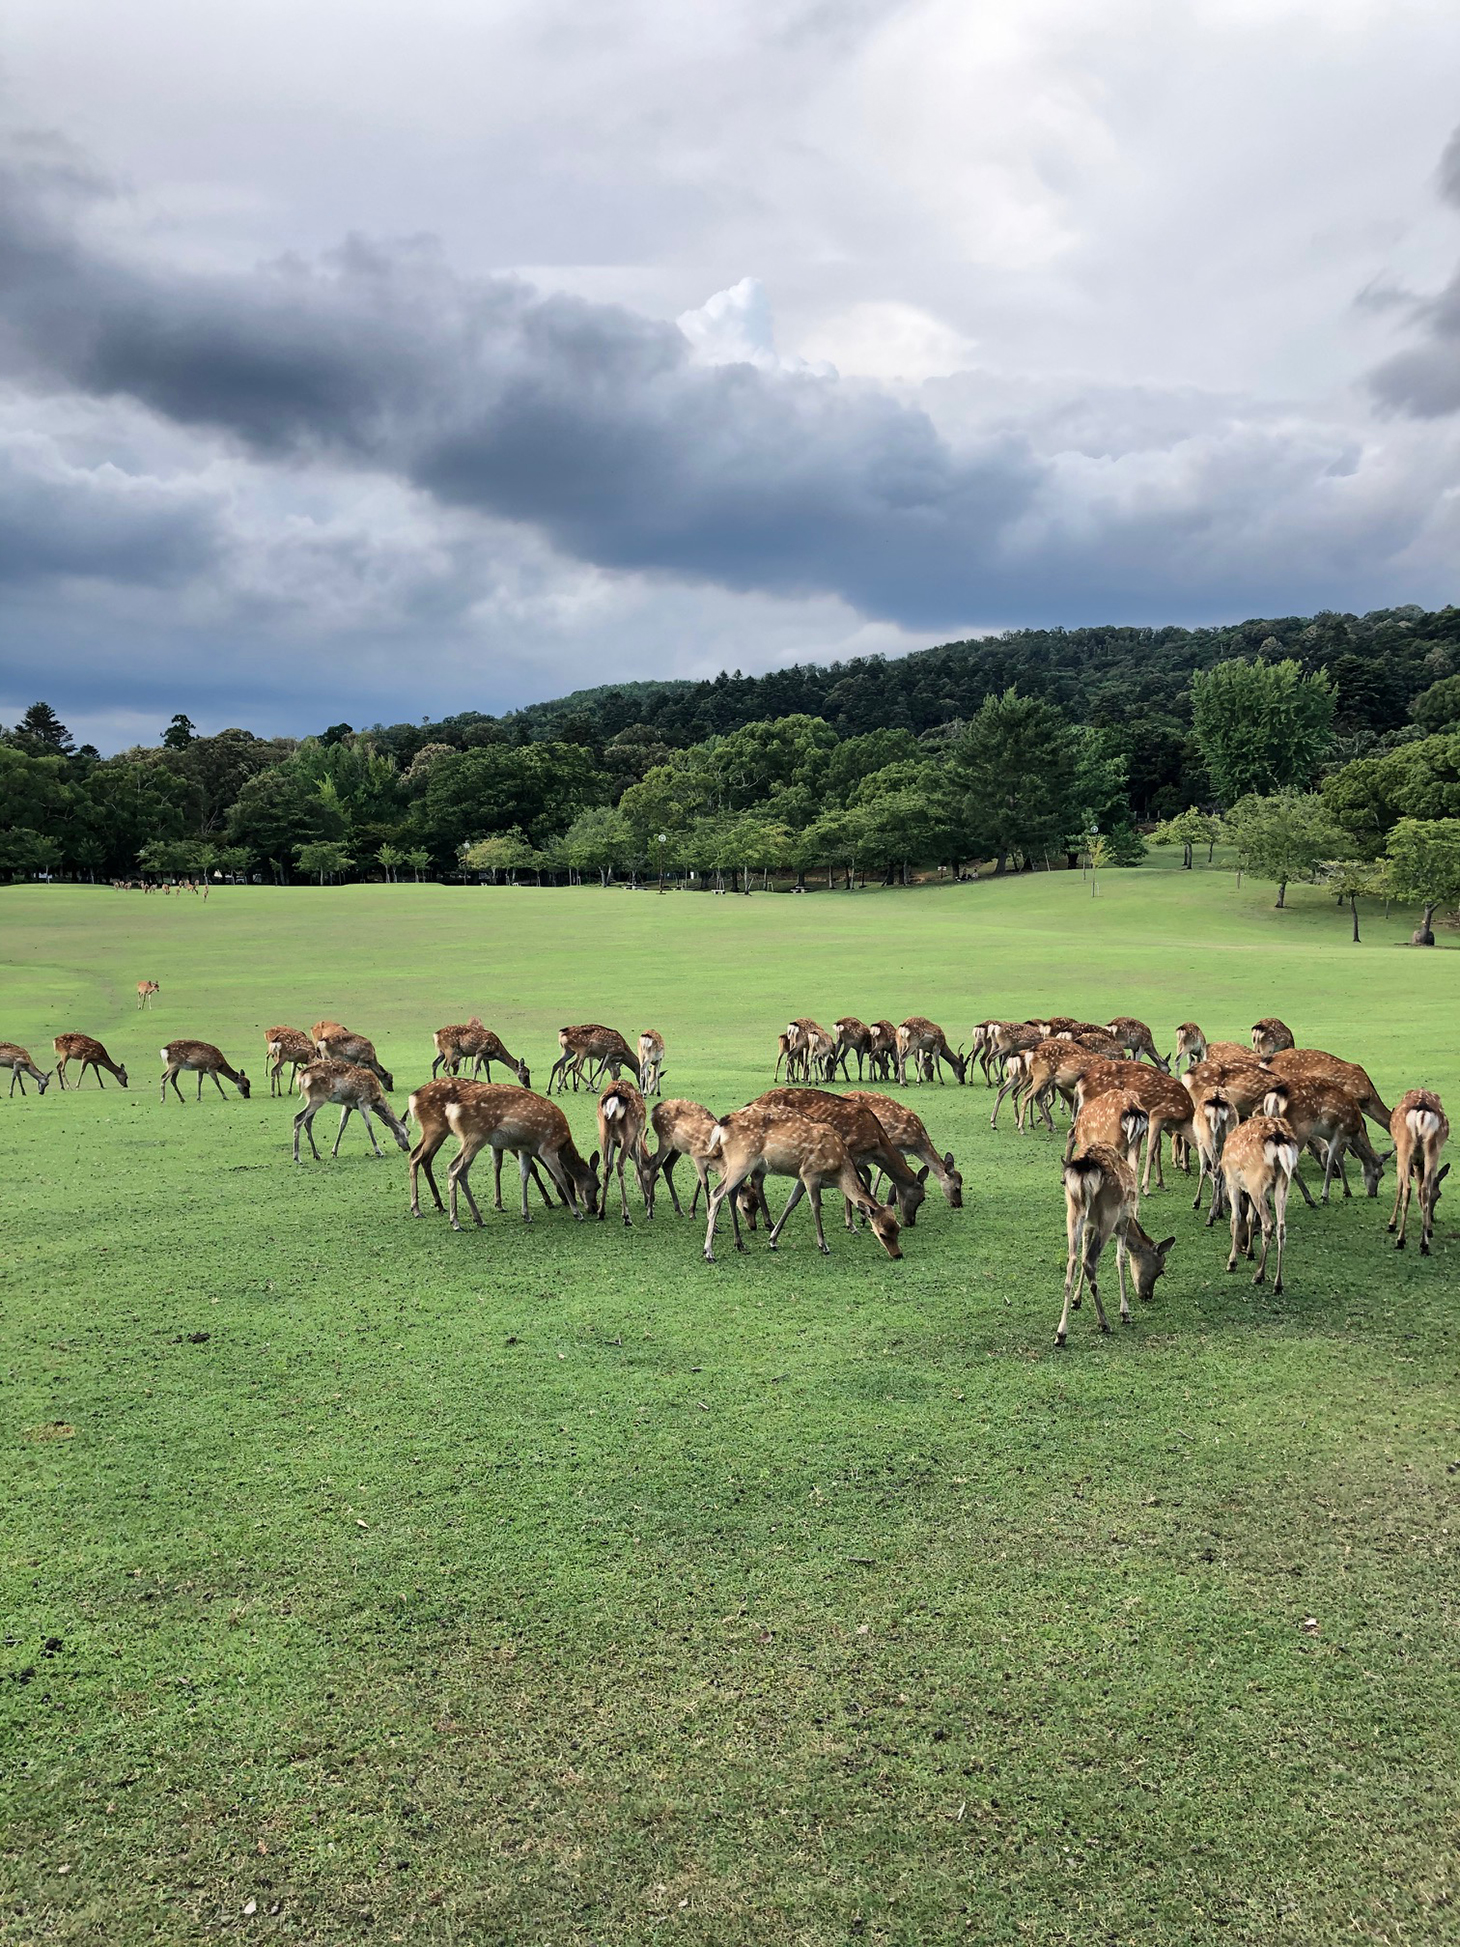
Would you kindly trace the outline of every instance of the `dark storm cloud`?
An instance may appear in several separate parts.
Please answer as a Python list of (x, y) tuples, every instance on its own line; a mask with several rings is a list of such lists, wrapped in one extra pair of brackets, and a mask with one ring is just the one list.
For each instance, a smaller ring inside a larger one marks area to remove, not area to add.
[[(1440, 293), (1432, 298), (1413, 300), (1409, 308), (1421, 342), (1385, 361), (1370, 374), (1370, 387), (1383, 405), (1418, 418), (1438, 418), (1460, 410), (1460, 274), (1459, 270)], [(1451, 205), (1460, 209), (1460, 131), (1457, 127), (1445, 147), (1436, 177), (1441, 195)]]

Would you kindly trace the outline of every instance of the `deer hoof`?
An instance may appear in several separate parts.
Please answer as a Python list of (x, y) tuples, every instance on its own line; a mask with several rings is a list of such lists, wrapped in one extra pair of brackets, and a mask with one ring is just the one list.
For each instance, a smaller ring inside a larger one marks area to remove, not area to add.
[(1101, 1332), (1108, 1335), (1110, 1331), (1110, 1327), (1107, 1319), (1102, 1318), (1099, 1322), (1099, 1328)]
[(1066, 1335), (1057, 1331), (1054, 1342), (1056, 1350), (1063, 1350), (1066, 1346)]
[(1396, 1238), (1395, 1247), (1396, 1250), (1403, 1250), (1405, 1247), (1405, 1239), (1402, 1237)]

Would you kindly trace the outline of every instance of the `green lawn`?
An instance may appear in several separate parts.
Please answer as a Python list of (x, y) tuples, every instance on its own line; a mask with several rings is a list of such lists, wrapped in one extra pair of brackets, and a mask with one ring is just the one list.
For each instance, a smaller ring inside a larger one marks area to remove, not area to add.
[[(1106, 1340), (1086, 1307), (1054, 1353), (1065, 1238), (1055, 1139), (990, 1133), (983, 1088), (911, 1091), (969, 1182), (963, 1213), (930, 1198), (898, 1264), (836, 1227), (823, 1260), (799, 1211), (781, 1252), (700, 1261), (701, 1230), (662, 1211), (652, 1227), (492, 1216), (481, 1233), (408, 1218), (403, 1156), (376, 1162), (353, 1123), (337, 1164), (291, 1166), (288, 1104), (267, 1098), (261, 1029), (332, 1014), (372, 1034), (404, 1091), (429, 1073), (432, 1027), (479, 1012), (546, 1077), (560, 1022), (598, 1019), (666, 1035), (669, 1090), (731, 1108), (768, 1085), (776, 1034), (791, 1014), (934, 1015), (960, 1040), (983, 1014), (1140, 1014), (1167, 1047), (1184, 1017), (1230, 1038), (1275, 1011), (1308, 1043), (1364, 1060), (1387, 1098), (1423, 1082), (1457, 1100), (1457, 954), (1402, 949), (1412, 918), (1370, 916), (1359, 948), (1333, 903), (1155, 863), (1089, 890), (1078, 876), (809, 898), (416, 888), (218, 891), (208, 902), (58, 887), (0, 891), (0, 1034), (42, 1052), (63, 1028), (100, 1034), (134, 1086), (1, 1102), (6, 1451), (0, 1940), (129, 1943), (275, 1935), (302, 1942), (775, 1943), (1441, 1941), (1459, 1933), (1457, 1226), (1443, 1202), (1434, 1259), (1388, 1247), (1387, 1200), (1293, 1210), (1284, 1297), (1225, 1274), (1226, 1234), (1202, 1229), (1185, 1184), (1151, 1201), (1150, 1228), (1180, 1238), (1154, 1303)], [(179, 1034), (215, 1040), (256, 1079), (254, 1099), (158, 1104), (159, 1046)], [(133, 1000), (143, 976), (163, 989), (145, 1020)], [(591, 1098), (568, 1103), (586, 1151)]]

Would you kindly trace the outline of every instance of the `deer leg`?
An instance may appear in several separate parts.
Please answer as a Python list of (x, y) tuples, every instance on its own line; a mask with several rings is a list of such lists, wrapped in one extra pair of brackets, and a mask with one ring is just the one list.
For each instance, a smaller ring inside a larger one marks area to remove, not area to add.
[(831, 1255), (824, 1233), (822, 1218), (821, 1185), (814, 1181), (809, 1190), (809, 1195), (819, 1250), (824, 1255)]
[[(383, 1153), (377, 1140), (370, 1115), (365, 1105), (361, 1104), (359, 1108), (359, 1113), (363, 1122), (377, 1158), (383, 1159)], [(343, 1129), (343, 1118), (341, 1128)]]
[(431, 1161), (445, 1137), (438, 1135), (434, 1142), (424, 1137), (411, 1154), (409, 1161), (409, 1169), (411, 1196), (411, 1214), (420, 1218), (423, 1214), (420, 1209), (418, 1191), (418, 1170), (423, 1168), (438, 1212), (445, 1209), (431, 1167)]
[(1400, 1216), (1401, 1206), (1405, 1201), (1405, 1192), (1410, 1179), (1410, 1169), (1402, 1164), (1397, 1173), (1395, 1202), (1387, 1227), (1389, 1233), (1395, 1233)]
[[(521, 1193), (521, 1213), (524, 1224), (531, 1221), (528, 1201), (529, 1179), (532, 1166), (527, 1150), (523, 1149), (517, 1152), (519, 1168)], [(501, 1150), (496, 1150), (497, 1166), (500, 1170)]]
[(1288, 1192), (1288, 1186), (1280, 1176), (1273, 1187), (1273, 1224), (1276, 1240), (1276, 1259), (1273, 1289), (1275, 1296), (1283, 1292), (1282, 1266), (1286, 1232), (1286, 1208)]
[(625, 1167), (628, 1160), (627, 1145), (621, 1142), (617, 1150), (616, 1170), (621, 1201), (621, 1215), (625, 1227), (632, 1227), (628, 1204), (625, 1175)]
[[(544, 1206), (550, 1211), (554, 1208), (552, 1195), (538, 1167), (537, 1160), (529, 1155), (529, 1168)], [(559, 1192), (560, 1202), (567, 1208), (567, 1199)]]
[(780, 1235), (791, 1212), (805, 1194), (805, 1185), (798, 1177), (779, 1219), (770, 1227), (768, 1242), (771, 1249), (777, 1248)]
[(1118, 1235), (1115, 1240), (1115, 1256), (1119, 1297), (1119, 1315), (1123, 1325), (1129, 1325), (1131, 1321), (1131, 1311), (1126, 1286), (1126, 1252), (1124, 1242)]
[[(672, 1206), (677, 1217), (685, 1214), (678, 1198), (673, 1178), (673, 1170), (679, 1159), (679, 1151), (669, 1150), (661, 1153), (663, 1160), (658, 1169), (670, 1194)], [(703, 1178), (699, 1179), (695, 1193), (696, 1205), (700, 1189), (703, 1185)]]
[(1242, 1247), (1242, 1233), (1241, 1229), (1244, 1192), (1229, 1182), (1227, 1187), (1230, 1212), (1231, 1247), (1226, 1268), (1229, 1274), (1235, 1269)]
[(469, 1149), (464, 1145), (448, 1168), (449, 1213), (452, 1229), (459, 1231), (463, 1228), (458, 1218), (458, 1187), (464, 1193), (475, 1223), (481, 1228), (483, 1221), (469, 1186), (468, 1171), (477, 1151)]
[[(1261, 1252), (1258, 1265), (1252, 1281), (1259, 1285), (1265, 1282), (1272, 1225), (1267, 1193), (1264, 1189), (1257, 1197), (1252, 1199), (1256, 1218), (1261, 1228)], [(1249, 1226), (1249, 1240), (1252, 1231)]]
[(312, 1124), (319, 1105), (309, 1103), (296, 1119), (295, 1157), (298, 1161), (298, 1128), (301, 1122), (305, 1133), (308, 1137), (315, 1160), (321, 1160), (312, 1131)]
[[(1308, 1208), (1312, 1209), (1318, 1206), (1303, 1178), (1300, 1169), (1295, 1169), (1294, 1178)], [(1328, 1188), (1330, 1169), (1325, 1167), (1321, 1199), (1324, 1204), (1328, 1201)]]
[(1101, 1242), (1098, 1229), (1087, 1228), (1084, 1240), (1084, 1277), (1089, 1287), (1097, 1318), (1098, 1329), (1103, 1333), (1109, 1333), (1110, 1328), (1099, 1293), (1097, 1276), (1099, 1259), (1101, 1252)]
[(744, 1173), (738, 1178), (727, 1171), (717, 1186), (711, 1191), (706, 1184), (707, 1226), (704, 1248), (705, 1261), (714, 1263), (713, 1243), (720, 1207), (728, 1195), (731, 1199), (732, 1220), (735, 1224), (737, 1249), (742, 1249), (733, 1199), (733, 1193), (744, 1179)]

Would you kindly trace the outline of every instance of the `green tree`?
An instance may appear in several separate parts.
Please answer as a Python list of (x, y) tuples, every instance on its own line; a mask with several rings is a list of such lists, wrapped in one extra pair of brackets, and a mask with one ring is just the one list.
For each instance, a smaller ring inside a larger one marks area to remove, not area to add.
[(406, 861), (413, 871), (415, 883), (420, 883), (422, 875), (430, 866), (430, 855), (426, 847), (415, 847), (408, 850), (405, 855)]
[(195, 878), (206, 868), (202, 861), (203, 848), (196, 840), (159, 838), (148, 841), (139, 850), (138, 863), (145, 875), (161, 878)]
[(1295, 659), (1270, 662), (1260, 657), (1252, 663), (1243, 658), (1221, 662), (1192, 678), (1193, 732), (1220, 800), (1227, 806), (1244, 797), (1308, 789), (1332, 741), (1335, 698), (1326, 670), (1306, 676)]
[(476, 872), (489, 872), (495, 885), (499, 874), (508, 874), (514, 884), (517, 871), (531, 865), (536, 854), (519, 827), (508, 831), (495, 833), (463, 847), (460, 856), (463, 869)]
[(1351, 910), (1353, 943), (1361, 943), (1357, 899), (1361, 896), (1371, 896), (1377, 889), (1376, 869), (1370, 861), (1354, 858), (1344, 858), (1327, 862), (1324, 868), (1324, 881), (1334, 892), (1341, 909), (1346, 903)]
[(319, 840), (298, 846), (295, 854), (300, 870), (310, 877), (317, 877), (320, 887), (349, 871), (354, 862), (343, 843), (331, 840)]
[(1342, 850), (1342, 837), (1329, 818), (1321, 796), (1287, 791), (1266, 796), (1250, 795), (1239, 800), (1232, 808), (1227, 821), (1243, 865), (1258, 876), (1276, 882), (1278, 889), (1277, 908), (1284, 908), (1287, 885), (1293, 878), (1313, 876), (1323, 860)]
[(190, 718), (182, 713), (176, 713), (161, 736), (161, 747), (174, 750), (185, 750), (197, 737), (196, 727)]
[(1460, 906), (1460, 818), (1426, 820), (1405, 818), (1397, 824), (1387, 843), (1390, 880), (1394, 896), (1422, 904), (1424, 917), (1412, 937), (1413, 944), (1434, 946), (1432, 923), (1436, 909)]
[(15, 876), (31, 876), (54, 871), (60, 860), (60, 847), (55, 840), (28, 827), (14, 826), (0, 829), (0, 870)]
[(1428, 735), (1460, 728), (1460, 675), (1449, 675), (1432, 684), (1414, 699), (1410, 707), (1410, 717)]
[(10, 735), (14, 744), (28, 754), (39, 757), (49, 756), (68, 757), (75, 749), (74, 739), (51, 705), (37, 701), (28, 708)]
[(959, 851), (962, 830), (945, 770), (932, 763), (896, 763), (862, 780), (852, 793), (851, 811), (856, 817), (866, 855), (886, 862), (888, 884), (899, 866), (902, 885), (910, 884), (910, 867), (947, 859)]
[[(620, 811), (606, 807), (595, 807), (579, 814), (563, 837), (563, 852), (568, 865), (576, 872), (596, 872), (605, 887), (614, 868), (626, 865), (636, 846), (628, 821)], [(648, 855), (657, 866), (657, 837), (651, 843)]]
[(1194, 847), (1200, 844), (1214, 845), (1220, 823), (1193, 806), (1184, 811), (1163, 821), (1152, 835), (1156, 844), (1180, 844), (1183, 849), (1183, 869), (1192, 869)]
[(1042, 852), (1063, 848), (1065, 835), (1079, 824), (1078, 782), (1081, 748), (1072, 726), (1055, 706), (1042, 699), (1023, 696), (1013, 687), (986, 700), (952, 748), (953, 773), (965, 793), (964, 813), (972, 846), (982, 856), (994, 857), (996, 874), (1004, 872), (1010, 854), (1021, 852), (1029, 859)]
[(331, 812), (310, 780), (287, 763), (252, 776), (243, 787), (227, 816), (227, 836), (230, 843), (245, 845), (268, 863), (282, 883), (302, 845), (344, 839), (343, 821), (337, 811)]
[(577, 744), (550, 743), (519, 746), (488, 745), (442, 758), (432, 766), (410, 816), (417, 833), (441, 857), (457, 857), (463, 844), (471, 844), (486, 833), (520, 828), (535, 844), (566, 830), (578, 813), (607, 796), (607, 778), (597, 767), (592, 750)]
[(813, 802), (819, 797), (832, 753), (837, 743), (835, 730), (821, 719), (802, 714), (792, 714), (774, 720), (752, 723), (718, 741), (707, 760), (707, 767), (718, 788), (718, 804), (726, 810), (744, 810), (759, 805), (779, 790), (804, 786)]
[(405, 855), (402, 849), (388, 842), (383, 844), (377, 849), (376, 857), (385, 872), (388, 883), (395, 883), (397, 870), (404, 861)]

